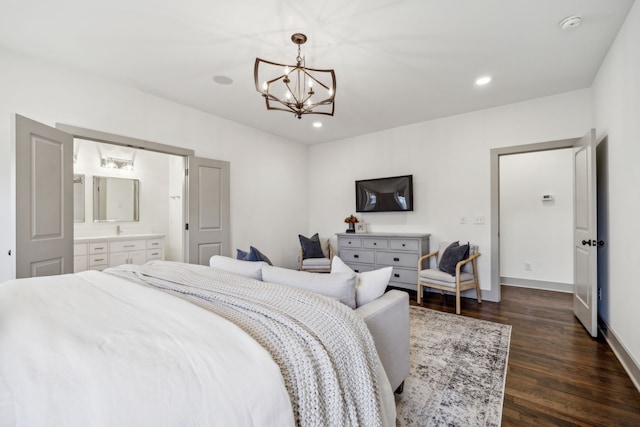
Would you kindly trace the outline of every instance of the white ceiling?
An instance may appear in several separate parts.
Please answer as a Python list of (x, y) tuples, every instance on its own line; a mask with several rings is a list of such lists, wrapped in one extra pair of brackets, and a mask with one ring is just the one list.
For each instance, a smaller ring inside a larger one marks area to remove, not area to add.
[[(203, 0), (0, 0), (0, 46), (96, 74), (151, 94), (290, 139), (309, 144), (340, 139), (427, 120), (589, 87), (606, 53), (632, 5), (634, 0), (239, 0), (233, 1)], [(263, 99), (255, 90), (253, 79), (254, 58), (293, 64), (298, 50), (289, 37), (296, 32), (305, 33), (310, 40), (301, 48), (308, 67), (336, 69), (337, 83), (335, 117), (309, 115), (297, 120), (293, 114), (266, 110)], [(557, 27), (560, 20), (575, 13), (583, 16), (582, 26), (563, 32)], [(483, 74), (493, 75), (493, 81), (483, 88), (475, 87), (474, 80)], [(231, 77), (232, 85), (220, 85), (212, 80), (217, 75)], [(310, 125), (318, 119), (325, 125), (317, 130)]]

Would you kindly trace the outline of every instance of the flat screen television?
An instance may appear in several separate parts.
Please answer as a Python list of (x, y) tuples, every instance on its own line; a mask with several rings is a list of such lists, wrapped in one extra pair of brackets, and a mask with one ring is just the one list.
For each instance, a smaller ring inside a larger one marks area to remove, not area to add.
[(401, 176), (373, 179), (361, 180), (355, 181), (356, 197), (356, 212), (384, 212), (413, 211), (413, 190), (412, 175)]

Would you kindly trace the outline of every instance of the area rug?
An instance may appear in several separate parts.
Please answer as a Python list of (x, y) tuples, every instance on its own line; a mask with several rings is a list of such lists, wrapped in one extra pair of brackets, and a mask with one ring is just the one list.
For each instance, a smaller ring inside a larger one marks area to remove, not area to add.
[(403, 393), (396, 395), (397, 411), (397, 426), (500, 426), (511, 330), (511, 326), (436, 311), (419, 307), (410, 306), (410, 372), (405, 382)]

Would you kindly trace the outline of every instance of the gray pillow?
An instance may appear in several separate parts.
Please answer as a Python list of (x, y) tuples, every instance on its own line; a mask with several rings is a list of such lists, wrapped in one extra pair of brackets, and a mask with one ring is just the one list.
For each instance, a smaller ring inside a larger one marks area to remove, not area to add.
[(322, 249), (318, 233), (316, 233), (310, 238), (300, 235), (299, 236), (300, 243), (302, 248), (303, 255), (303, 259), (316, 258), (324, 258), (325, 256)]
[(456, 271), (456, 267), (457, 263), (469, 257), (469, 244), (461, 245), (456, 241), (447, 247), (441, 257), (438, 266), (440, 270), (449, 274), (455, 277)]
[(275, 283), (303, 289), (336, 299), (342, 302), (352, 308), (356, 308), (355, 292), (356, 282), (356, 275), (352, 273), (341, 273), (323, 274), (292, 270), (278, 267), (266, 266), (262, 270), (262, 277), (265, 282)]

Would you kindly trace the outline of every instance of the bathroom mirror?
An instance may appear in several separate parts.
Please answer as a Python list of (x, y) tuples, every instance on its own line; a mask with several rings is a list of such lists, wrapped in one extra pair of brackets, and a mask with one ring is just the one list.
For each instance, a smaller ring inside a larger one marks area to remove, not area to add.
[(85, 176), (82, 174), (74, 174), (73, 186), (74, 204), (74, 222), (85, 222)]
[(139, 221), (139, 180), (135, 179), (93, 176), (93, 200), (94, 222)]

